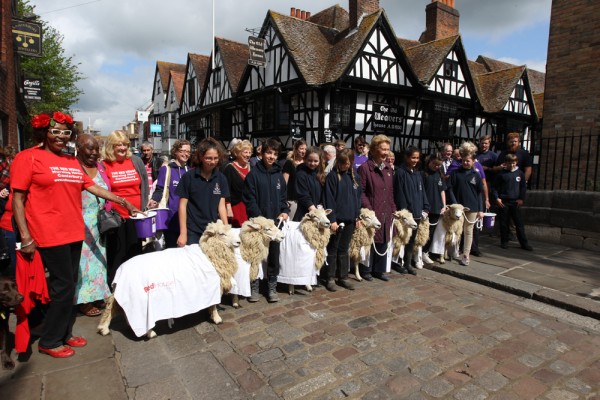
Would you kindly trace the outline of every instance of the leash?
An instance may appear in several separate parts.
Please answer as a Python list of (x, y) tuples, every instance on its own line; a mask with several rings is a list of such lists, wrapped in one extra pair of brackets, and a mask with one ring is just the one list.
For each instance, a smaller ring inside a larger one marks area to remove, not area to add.
[(483, 222), (482, 219), (479, 219), (477, 218), (473, 221), (468, 220), (466, 213), (463, 210), (463, 215), (468, 223), (472, 225), (475, 224), (475, 228), (479, 229), (477, 230), (482, 230), (483, 226)]

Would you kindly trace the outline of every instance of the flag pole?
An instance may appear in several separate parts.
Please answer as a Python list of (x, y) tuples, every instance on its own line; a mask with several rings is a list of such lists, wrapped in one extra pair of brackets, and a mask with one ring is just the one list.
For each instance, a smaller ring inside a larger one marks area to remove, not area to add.
[(212, 62), (212, 68), (214, 71), (215, 65), (215, 2), (216, 1), (212, 0), (212, 58), (211, 56)]

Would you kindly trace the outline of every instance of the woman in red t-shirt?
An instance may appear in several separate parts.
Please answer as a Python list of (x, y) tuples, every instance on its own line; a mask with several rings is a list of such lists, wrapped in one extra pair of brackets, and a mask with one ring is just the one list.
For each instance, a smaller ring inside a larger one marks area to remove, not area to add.
[[(110, 133), (102, 150), (103, 165), (111, 187), (111, 192), (127, 200), (140, 209), (148, 209), (149, 191), (148, 176), (143, 161), (138, 157), (134, 157), (130, 148), (130, 142), (127, 132), (119, 129)], [(129, 217), (128, 212), (118, 204), (114, 204), (115, 210), (125, 219), (125, 223), (113, 232), (107, 235), (106, 241), (107, 261), (107, 281), (110, 287), (114, 278), (116, 271), (121, 264), (142, 252), (142, 241), (138, 239), (134, 223)]]
[(15, 219), (21, 239), (21, 254), (32, 258), (37, 249), (49, 274), (48, 287), (51, 300), (45, 319), (44, 331), (39, 341), (39, 351), (56, 358), (71, 357), (74, 353), (71, 347), (85, 346), (87, 342), (84, 338), (72, 335), (72, 326), (75, 314), (74, 297), (82, 245), (85, 235), (82, 211), (82, 190), (86, 190), (95, 195), (119, 204), (129, 213), (135, 214), (140, 211), (128, 201), (96, 185), (81, 169), (76, 159), (64, 152), (72, 136), (73, 118), (58, 111), (51, 114), (39, 114), (32, 119), (33, 137), (40, 145), (21, 152), (15, 157), (11, 167), (11, 186), (14, 191), (12, 204)]

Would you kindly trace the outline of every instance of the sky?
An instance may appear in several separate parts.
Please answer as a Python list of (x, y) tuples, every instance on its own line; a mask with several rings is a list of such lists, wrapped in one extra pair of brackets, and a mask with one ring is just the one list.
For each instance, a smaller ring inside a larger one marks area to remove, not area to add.
[[(85, 78), (77, 84), (85, 92), (72, 108), (76, 119), (106, 135), (115, 129), (120, 129), (134, 118), (136, 110), (140, 109), (151, 100), (156, 60), (185, 64), (188, 52), (209, 55), (212, 48), (212, 0), (29, 0), (30, 4), (36, 7), (35, 12), (63, 35), (63, 47), (67, 56), (72, 56)], [(545, 72), (551, 4), (551, 0), (455, 0), (455, 7), (460, 13), (460, 32), (468, 58), (473, 60), (482, 55)], [(257, 30), (261, 27), (269, 9), (289, 15), (291, 6), (315, 13), (338, 3), (348, 10), (348, 0), (215, 0), (215, 35), (244, 43), (250, 34), (246, 29)], [(425, 27), (425, 7), (431, 0), (380, 0), (380, 5), (385, 11), (397, 36), (403, 38), (417, 40)]]

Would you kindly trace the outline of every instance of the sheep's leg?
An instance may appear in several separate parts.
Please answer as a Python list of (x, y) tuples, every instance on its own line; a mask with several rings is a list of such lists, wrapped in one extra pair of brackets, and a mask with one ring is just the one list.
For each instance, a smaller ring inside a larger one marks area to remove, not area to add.
[(149, 329), (146, 334), (146, 335), (148, 339), (152, 339), (157, 337), (157, 335), (153, 329)]
[(288, 287), (288, 291), (289, 295), (294, 295), (295, 291), (295, 288), (293, 284), (289, 284)]
[(422, 269), (424, 265), (423, 258), (423, 254), (422, 247), (420, 246), (415, 249), (415, 265), (417, 269)]
[(232, 297), (232, 306), (236, 309), (240, 308), (239, 300), (239, 296), (237, 294), (233, 294)]
[(222, 319), (219, 315), (218, 313), (217, 306), (215, 305), (213, 305), (209, 307), (210, 319), (217, 325), (222, 323)]
[(312, 292), (313, 290), (312, 286), (310, 285), (305, 285), (305, 287), (308, 292)]
[(357, 281), (362, 281), (363, 279), (360, 274), (359, 269), (359, 262), (355, 262), (355, 277)]
[(106, 304), (104, 309), (99, 323), (97, 327), (97, 332), (104, 336), (108, 335), (110, 332), (109, 326), (112, 319), (112, 309), (115, 302), (114, 295), (112, 293), (106, 301)]

